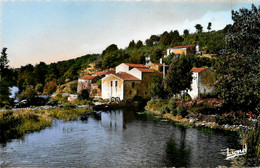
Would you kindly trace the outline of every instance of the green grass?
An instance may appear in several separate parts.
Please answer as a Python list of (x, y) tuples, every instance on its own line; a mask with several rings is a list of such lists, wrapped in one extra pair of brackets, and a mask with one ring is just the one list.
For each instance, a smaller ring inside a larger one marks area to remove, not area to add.
[(53, 118), (62, 119), (65, 121), (74, 120), (75, 120), (81, 115), (91, 112), (93, 110), (87, 109), (66, 109), (62, 110), (58, 109), (60, 110), (44, 110), (26, 111), (12, 112), (8, 112), (0, 113), (0, 142), (7, 142), (12, 139), (15, 139), (22, 138), (28, 133), (39, 131), (48, 127), (52, 125), (52, 122)]
[(91, 112), (93, 110), (87, 109), (68, 109), (58, 110), (54, 109), (56, 110), (50, 110), (48, 111), (51, 117), (53, 117), (59, 119), (63, 119), (65, 121), (75, 120), (81, 115)]

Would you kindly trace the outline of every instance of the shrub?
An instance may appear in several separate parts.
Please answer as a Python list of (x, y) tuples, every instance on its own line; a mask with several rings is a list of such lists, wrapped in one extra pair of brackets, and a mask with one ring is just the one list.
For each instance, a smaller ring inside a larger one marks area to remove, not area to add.
[(178, 116), (180, 116), (185, 117), (188, 113), (187, 112), (187, 108), (185, 106), (181, 105), (177, 107), (176, 110)]
[(163, 106), (160, 110), (160, 111), (162, 114), (169, 113), (170, 113), (171, 110), (170, 109), (168, 106)]

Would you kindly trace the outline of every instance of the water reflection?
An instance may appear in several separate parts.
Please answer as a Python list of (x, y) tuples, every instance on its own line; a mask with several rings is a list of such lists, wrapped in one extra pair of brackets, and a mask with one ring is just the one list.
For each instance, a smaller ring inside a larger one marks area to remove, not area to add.
[[(54, 120), (52, 127), (46, 129), (40, 132), (29, 134), (22, 140), (17, 140), (7, 143), (6, 146), (0, 146), (0, 166), (33, 166), (56, 167), (68, 166), (97, 167), (114, 167), (118, 166), (141, 167), (183, 166), (188, 167), (192, 166), (207, 167), (216, 167), (220, 165), (230, 166), (229, 162), (224, 160), (224, 157), (219, 154), (220, 150), (228, 147), (229, 135), (219, 133), (213, 134), (206, 134), (193, 128), (177, 127), (169, 123), (161, 122), (150, 115), (144, 114), (139, 114), (134, 111), (126, 110), (111, 110), (113, 111), (99, 112), (87, 117), (82, 120), (65, 122), (61, 120)], [(172, 143), (172, 152), (167, 152), (167, 144)]]

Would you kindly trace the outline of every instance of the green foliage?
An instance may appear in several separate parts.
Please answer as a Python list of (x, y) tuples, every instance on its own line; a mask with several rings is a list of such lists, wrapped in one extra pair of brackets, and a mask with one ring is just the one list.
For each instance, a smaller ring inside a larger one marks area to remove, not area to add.
[(37, 95), (37, 94), (34, 88), (32, 87), (34, 86), (30, 86), (26, 88), (26, 90), (21, 93), (18, 97), (18, 98), (20, 101), (25, 99), (27, 100), (29, 104), (34, 104), (35, 102), (35, 98)]
[(59, 119), (63, 119), (64, 121), (75, 120), (81, 115), (91, 112), (91, 110), (89, 109), (68, 109), (58, 110), (54, 109), (56, 110), (49, 110), (49, 114), (53, 117)]
[(195, 27), (198, 33), (202, 33), (203, 29), (204, 28), (200, 25), (202, 24), (197, 24), (193, 27)]
[(161, 114), (170, 113), (171, 110), (170, 110), (169, 106), (163, 106), (160, 110)]
[(260, 119), (258, 119), (258, 122), (256, 124), (254, 129), (250, 131), (248, 135), (246, 140), (247, 144), (247, 151), (246, 158), (247, 162), (251, 159), (253, 159), (254, 164), (249, 166), (260, 166), (260, 145), (259, 147), (260, 141)]
[(87, 89), (83, 89), (79, 95), (78, 98), (81, 100), (89, 99), (90, 98), (89, 91)]
[(161, 35), (160, 39), (160, 43), (164, 44), (165, 45), (170, 45), (172, 41), (170, 34), (166, 31)]
[(47, 120), (44, 118), (40, 116), (34, 114), (28, 113), (22, 115), (20, 114), (15, 116), (14, 114), (13, 116), (13, 112), (6, 112), (0, 114), (0, 128), (1, 126), (0, 132), (1, 136), (0, 137), (0, 142), (5, 142), (11, 139), (17, 138), (21, 138), (27, 133), (38, 131), (47, 127), (51, 125), (52, 121), (51, 120)]
[(47, 94), (51, 94), (55, 92), (57, 88), (57, 83), (54, 81), (49, 81), (51, 82), (47, 82), (44, 87), (43, 92)]
[(151, 61), (154, 62), (159, 62), (160, 58), (164, 57), (163, 56), (163, 50), (161, 49), (155, 49), (151, 54), (150, 58), (151, 56)]
[(40, 93), (44, 92), (43, 91), (43, 86), (40, 82), (40, 84), (38, 84), (35, 86), (35, 90)]
[(181, 105), (179, 105), (176, 109), (177, 115), (180, 116), (184, 117), (188, 114), (187, 109), (185, 106)]
[(77, 93), (77, 89), (78, 83), (76, 82), (72, 82), (74, 83), (70, 84), (70, 89), (71, 93), (76, 94)]
[(168, 95), (167, 94), (164, 90), (163, 85), (163, 79), (161, 75), (159, 74), (154, 74), (151, 78), (151, 83), (152, 81), (151, 88), (151, 96), (154, 97), (160, 98), (164, 98)]
[(143, 46), (143, 42), (140, 40), (136, 43), (135, 47), (137, 48), (141, 48)]
[(170, 65), (170, 67), (167, 73), (166, 77), (164, 81), (164, 85), (165, 89), (171, 93), (171, 94), (175, 94), (179, 93), (184, 90), (189, 89), (190, 89), (192, 80), (192, 74), (190, 71), (192, 67), (188, 59), (188, 57), (184, 56), (183, 56), (179, 58), (175, 58)]
[(11, 94), (9, 90), (8, 85), (7, 78), (1, 78), (0, 81), (0, 107), (4, 107), (6, 105), (10, 105), (10, 103), (11, 99), (9, 97)]
[(168, 100), (160, 99), (154, 99), (152, 100), (151, 100), (147, 102), (147, 107), (150, 108), (151, 108), (156, 111), (160, 111), (162, 107), (167, 105), (168, 104)]

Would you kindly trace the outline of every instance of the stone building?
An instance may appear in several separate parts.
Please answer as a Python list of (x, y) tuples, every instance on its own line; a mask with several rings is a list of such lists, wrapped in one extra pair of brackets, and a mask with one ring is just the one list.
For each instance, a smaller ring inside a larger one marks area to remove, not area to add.
[(90, 94), (91, 90), (91, 85), (95, 83), (100, 79), (102, 78), (99, 76), (93, 76), (87, 75), (85, 76), (84, 76), (78, 79), (77, 93), (80, 94), (81, 94), (82, 90), (86, 90), (85, 89), (89, 91)]

